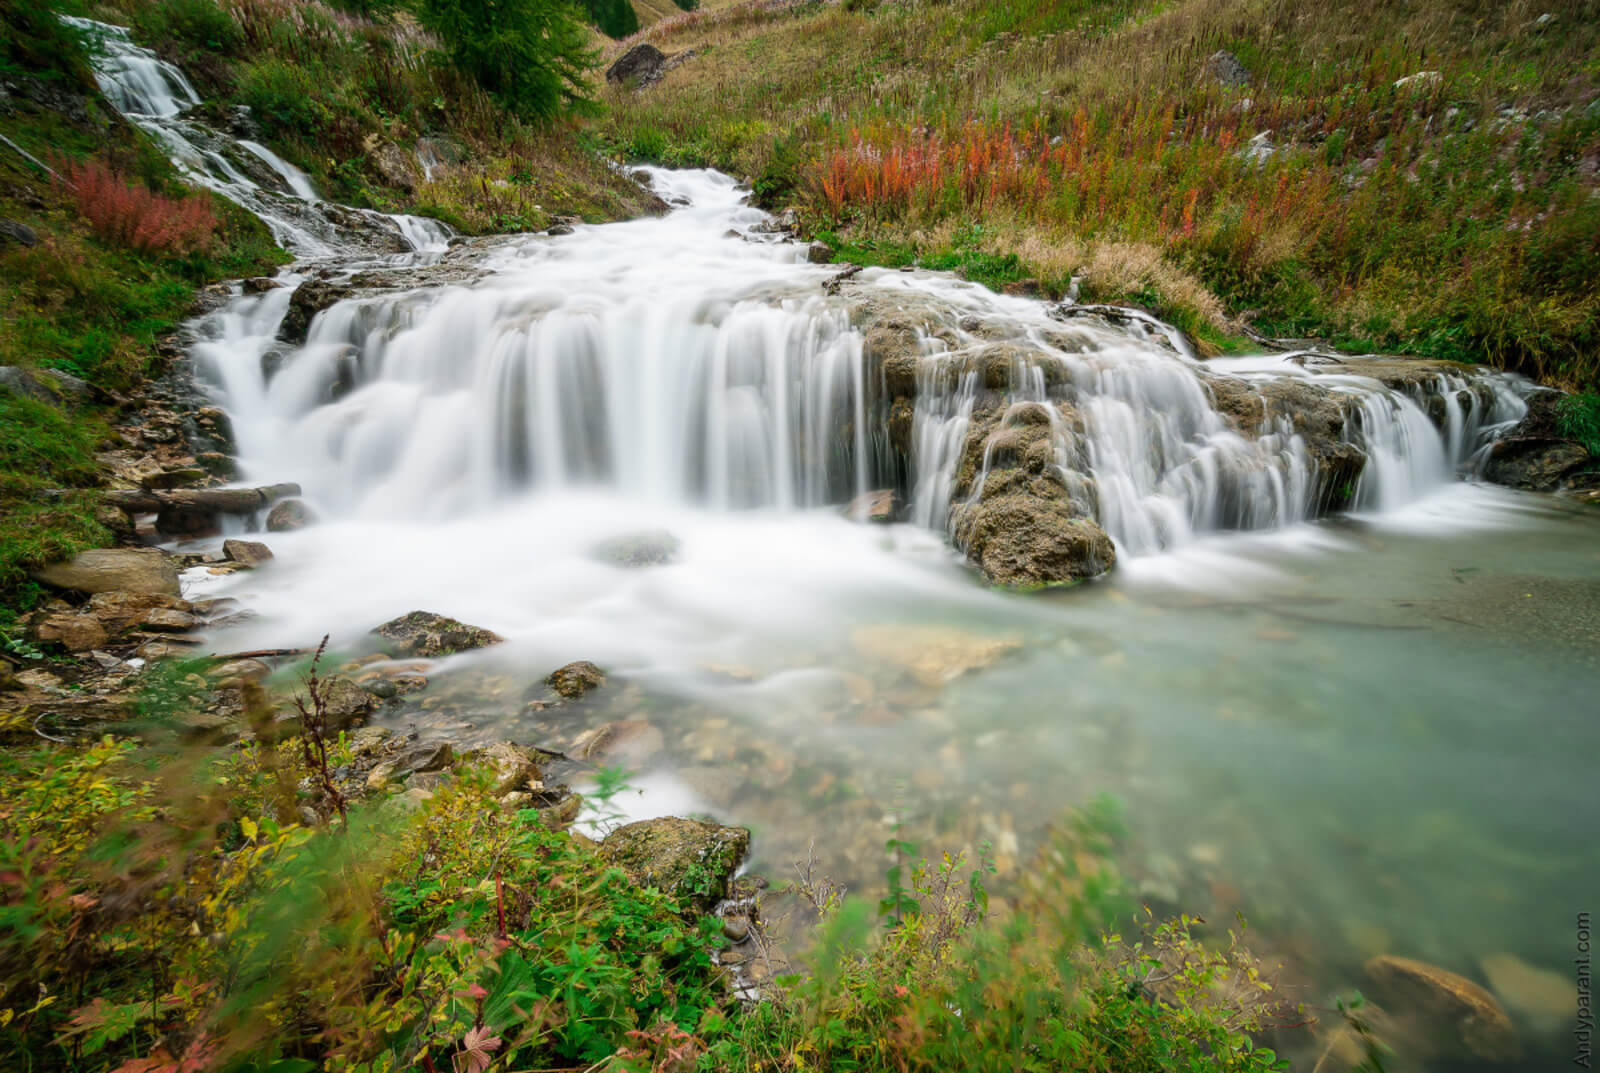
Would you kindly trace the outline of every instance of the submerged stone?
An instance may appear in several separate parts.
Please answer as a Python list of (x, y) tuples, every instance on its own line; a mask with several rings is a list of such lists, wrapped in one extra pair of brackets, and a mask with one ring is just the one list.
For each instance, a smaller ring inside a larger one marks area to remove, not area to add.
[(1494, 1062), (1514, 1059), (1520, 1050), (1514, 1027), (1502, 1007), (1490, 993), (1476, 983), (1448, 970), (1417, 960), (1387, 954), (1368, 961), (1364, 969), (1381, 993), (1391, 998), (1390, 1008), (1423, 1018), (1430, 1043), (1448, 1053), (1464, 1051), (1477, 1059)]
[(681, 546), (679, 540), (669, 532), (662, 530), (651, 530), (618, 536), (604, 541), (594, 547), (595, 557), (603, 561), (626, 567), (639, 567), (668, 564), (674, 561)]
[(592, 690), (604, 684), (606, 677), (604, 671), (590, 661), (575, 661), (554, 671), (545, 679), (545, 683), (560, 697), (567, 700), (579, 699)]

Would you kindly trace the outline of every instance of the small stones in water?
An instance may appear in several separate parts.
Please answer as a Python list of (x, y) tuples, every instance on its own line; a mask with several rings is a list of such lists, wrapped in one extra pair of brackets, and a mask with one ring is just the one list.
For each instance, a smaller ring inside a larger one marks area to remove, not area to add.
[(1013, 638), (995, 638), (967, 633), (950, 627), (908, 624), (886, 624), (859, 628), (851, 635), (855, 646), (868, 657), (899, 667), (923, 686), (939, 686), (964, 674), (989, 667), (1005, 656), (1021, 649), (1021, 640)]

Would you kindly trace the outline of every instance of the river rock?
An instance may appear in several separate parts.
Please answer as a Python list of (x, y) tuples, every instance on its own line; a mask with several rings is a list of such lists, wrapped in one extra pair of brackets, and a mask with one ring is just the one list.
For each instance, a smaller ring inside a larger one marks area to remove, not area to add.
[(1540, 389), (1526, 397), (1527, 410), (1523, 418), (1504, 436), (1492, 446), (1483, 471), (1484, 479), (1511, 487), (1535, 491), (1553, 491), (1567, 483), (1572, 476), (1596, 465), (1586, 446), (1563, 436), (1561, 411), (1569, 396), (1559, 391)]
[(807, 248), (807, 259), (810, 264), (827, 264), (832, 263), (835, 257), (835, 250), (824, 242), (814, 241)]
[(667, 817), (628, 824), (609, 834), (601, 844), (601, 856), (620, 867), (635, 883), (659, 889), (682, 901), (694, 913), (705, 913), (728, 894), (729, 882), (748, 850), (750, 833), (747, 829), (675, 817)]
[(542, 788), (540, 771), (529, 752), (509, 742), (497, 742), (470, 755), (469, 758), (486, 766), (494, 772), (496, 780), (494, 793), (497, 799), (511, 793), (530, 788)]
[(178, 597), (181, 591), (177, 568), (167, 556), (157, 549), (114, 548), (86, 550), (69, 560), (52, 564), (34, 571), (34, 578), (52, 587), (89, 594), (112, 592), (143, 593)]
[(224, 540), (222, 551), (225, 559), (253, 568), (271, 561), (275, 557), (267, 545), (257, 542), (235, 539)]
[(192, 630), (198, 623), (196, 616), (188, 612), (166, 608), (158, 608), (152, 610), (145, 615), (141, 623), (145, 628), (160, 632), (182, 633)]
[(1578, 1007), (1578, 991), (1573, 979), (1565, 975), (1531, 965), (1514, 955), (1503, 952), (1485, 956), (1479, 963), (1492, 991), (1514, 1012), (1523, 1017), (1536, 1028), (1547, 1031), (1557, 1029), (1574, 1017)]
[(577, 700), (592, 690), (603, 685), (606, 677), (604, 671), (590, 661), (575, 661), (552, 672), (545, 678), (545, 684), (560, 697), (566, 700)]
[(316, 519), (309, 508), (302, 500), (291, 498), (283, 500), (272, 507), (266, 518), (266, 527), (269, 532), (279, 532), (300, 530)]
[(858, 522), (887, 523), (893, 521), (896, 505), (896, 497), (893, 489), (882, 489), (860, 494), (846, 506), (844, 513), (850, 520)]
[(638, 88), (643, 88), (657, 81), (664, 75), (668, 57), (660, 50), (646, 41), (632, 47), (608, 68), (605, 74), (606, 82), (614, 84), (631, 84)]
[(279, 327), (278, 338), (291, 344), (300, 345), (305, 343), (312, 322), (318, 314), (341, 301), (354, 296), (356, 289), (348, 282), (310, 279), (301, 283), (290, 298), (288, 308)]
[(373, 632), (388, 641), (399, 654), (415, 657), (437, 658), (501, 643), (504, 639), (493, 632), (430, 612), (414, 611), (376, 627)]
[(101, 647), (109, 638), (108, 632), (98, 618), (91, 613), (58, 611), (51, 614), (38, 623), (33, 632), (34, 639), (42, 643), (58, 643), (69, 652), (78, 653), (88, 652)]
[(995, 638), (965, 632), (952, 627), (903, 623), (860, 627), (852, 633), (852, 642), (858, 650), (871, 659), (898, 667), (924, 686), (941, 686), (959, 676), (991, 666), (1006, 656), (1021, 649), (1021, 641), (1015, 638)]
[(1390, 1009), (1419, 1016), (1426, 1021), (1429, 1041), (1446, 1053), (1465, 1052), (1478, 1059), (1493, 1062), (1512, 1060), (1519, 1052), (1519, 1044), (1510, 1019), (1494, 997), (1481, 986), (1453, 972), (1417, 960), (1385, 954), (1366, 962), (1365, 970), (1381, 993), (1391, 998)]
[(604, 724), (586, 731), (574, 743), (568, 753), (574, 758), (602, 764), (635, 767), (643, 766), (664, 748), (665, 740), (661, 731), (645, 720), (624, 720)]
[(378, 700), (351, 680), (341, 677), (324, 678), (321, 683), (321, 694), (324, 701), (329, 729), (334, 731), (351, 728), (378, 708)]
[(1024, 589), (1059, 584), (1101, 575), (1115, 567), (1115, 549), (1109, 536), (1090, 518), (1079, 516), (1067, 508), (1065, 502), (1024, 495), (1009, 495), (990, 498), (975, 506), (963, 508), (956, 519), (955, 538), (985, 579), (995, 585)]
[(675, 536), (663, 530), (650, 530), (611, 538), (597, 545), (594, 550), (596, 558), (625, 567), (638, 567), (667, 564), (675, 560), (681, 544)]

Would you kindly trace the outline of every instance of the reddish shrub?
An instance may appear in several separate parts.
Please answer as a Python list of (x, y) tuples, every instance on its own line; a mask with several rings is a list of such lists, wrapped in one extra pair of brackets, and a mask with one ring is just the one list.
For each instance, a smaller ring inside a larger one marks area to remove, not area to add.
[(141, 184), (132, 182), (100, 161), (66, 162), (61, 167), (62, 182), (75, 197), (79, 211), (98, 237), (150, 254), (175, 255), (203, 252), (209, 248), (218, 222), (207, 200), (197, 196), (174, 198), (156, 194)]

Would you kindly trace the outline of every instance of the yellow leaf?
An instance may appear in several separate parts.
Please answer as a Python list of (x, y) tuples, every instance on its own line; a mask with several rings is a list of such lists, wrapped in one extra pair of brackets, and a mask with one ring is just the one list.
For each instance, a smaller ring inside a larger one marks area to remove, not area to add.
[(254, 842), (258, 834), (259, 829), (257, 823), (252, 819), (246, 817), (239, 820), (241, 832), (247, 840)]

